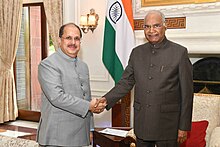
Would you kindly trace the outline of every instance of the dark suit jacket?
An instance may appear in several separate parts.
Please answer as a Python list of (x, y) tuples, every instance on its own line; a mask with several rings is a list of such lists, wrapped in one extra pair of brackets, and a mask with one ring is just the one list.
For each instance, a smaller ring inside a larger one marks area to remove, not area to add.
[(193, 92), (192, 65), (188, 57), (186, 48), (168, 40), (166, 38), (159, 44), (153, 45), (149, 43), (144, 44), (134, 48), (130, 56), (129, 62), (123, 74), (121, 79), (112, 90), (105, 95), (108, 104), (106, 109), (110, 109), (115, 103), (129, 92), (135, 84), (134, 107), (134, 130), (137, 137), (146, 140), (165, 140), (176, 139), (178, 130), (190, 130), (191, 128), (192, 109), (193, 97)]

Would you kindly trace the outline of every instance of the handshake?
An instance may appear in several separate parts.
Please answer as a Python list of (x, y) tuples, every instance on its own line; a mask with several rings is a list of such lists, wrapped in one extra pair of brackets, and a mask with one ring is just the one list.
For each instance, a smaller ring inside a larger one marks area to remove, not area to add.
[(98, 99), (99, 98), (94, 98), (90, 101), (90, 105), (89, 109), (91, 112), (99, 114), (99, 113), (103, 112), (107, 104), (107, 101), (105, 97), (100, 98)]

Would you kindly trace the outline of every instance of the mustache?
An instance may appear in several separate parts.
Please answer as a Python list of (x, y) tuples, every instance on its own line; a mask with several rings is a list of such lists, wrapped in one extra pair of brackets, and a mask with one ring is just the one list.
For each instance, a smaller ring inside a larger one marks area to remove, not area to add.
[(69, 44), (68, 47), (72, 47), (77, 48), (77, 45), (73, 44)]

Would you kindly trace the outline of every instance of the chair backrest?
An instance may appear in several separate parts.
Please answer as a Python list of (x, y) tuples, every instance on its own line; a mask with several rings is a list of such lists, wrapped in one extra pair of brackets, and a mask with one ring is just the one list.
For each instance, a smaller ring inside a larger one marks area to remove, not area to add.
[(192, 121), (196, 121), (207, 120), (209, 123), (208, 127), (206, 131), (206, 141), (208, 145), (209, 143), (211, 133), (215, 127), (219, 126), (220, 124), (220, 95), (208, 94), (194, 93), (193, 108), (193, 112)]

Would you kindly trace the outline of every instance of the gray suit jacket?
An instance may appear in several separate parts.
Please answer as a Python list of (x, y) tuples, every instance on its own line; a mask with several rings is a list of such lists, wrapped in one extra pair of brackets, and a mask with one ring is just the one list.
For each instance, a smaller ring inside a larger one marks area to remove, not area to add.
[(64, 54), (60, 48), (59, 50), (41, 62), (38, 68), (38, 79), (40, 83), (42, 90), (42, 99), (41, 118), (39, 124), (37, 140), (39, 144), (44, 145), (67, 146), (84, 146), (89, 144), (90, 140), (89, 131), (94, 128), (93, 119), (92, 113), (88, 111), (89, 109), (89, 103), (91, 99), (91, 94), (89, 80), (89, 73), (87, 65), (79, 59), (71, 58), (65, 54)]
[(177, 133), (178, 129), (185, 130), (190, 130), (191, 128), (193, 93), (193, 85), (192, 66), (187, 54), (187, 49), (184, 47), (170, 41), (165, 38), (160, 44), (153, 45), (149, 43), (144, 44), (134, 48), (130, 56), (129, 62), (123, 74), (121, 79), (111, 91), (105, 95), (108, 104), (107, 109), (110, 109), (114, 104), (131, 90), (135, 84), (134, 105), (134, 130), (137, 137), (146, 140), (162, 140), (177, 139)]

